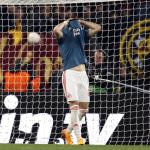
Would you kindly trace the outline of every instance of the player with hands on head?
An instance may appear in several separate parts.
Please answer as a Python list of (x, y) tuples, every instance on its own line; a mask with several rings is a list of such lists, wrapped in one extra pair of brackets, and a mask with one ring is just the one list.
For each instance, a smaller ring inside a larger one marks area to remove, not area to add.
[[(89, 101), (90, 103), (89, 90), (89, 80), (85, 69), (87, 61), (87, 59), (84, 50), (84, 46), (87, 41), (88, 43), (88, 39), (93, 36), (98, 32), (101, 30), (101, 26), (95, 23), (87, 21), (81, 20), (74, 18), (76, 19), (69, 19), (59, 24), (55, 27), (53, 31), (58, 41), (59, 48), (61, 56), (63, 60), (63, 67), (64, 65), (62, 78), (63, 88), (71, 113), (71, 120), (67, 128), (62, 131), (62, 135), (63, 135), (67, 144), (73, 144), (72, 138), (71, 137), (71, 133), (73, 129), (77, 140), (78, 144), (81, 145), (85, 144), (85, 140), (83, 138), (82, 139), (80, 122), (84, 116), (85, 116), (88, 111)], [(89, 28), (86, 30), (83, 27)]]

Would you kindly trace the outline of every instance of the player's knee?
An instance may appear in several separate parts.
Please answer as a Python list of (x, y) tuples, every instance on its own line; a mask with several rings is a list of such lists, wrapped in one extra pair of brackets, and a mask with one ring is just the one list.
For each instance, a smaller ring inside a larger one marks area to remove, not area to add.
[(69, 101), (70, 108), (75, 105), (78, 105), (79, 107), (79, 102), (75, 101)]
[(75, 104), (70, 106), (70, 110), (79, 110), (79, 105)]

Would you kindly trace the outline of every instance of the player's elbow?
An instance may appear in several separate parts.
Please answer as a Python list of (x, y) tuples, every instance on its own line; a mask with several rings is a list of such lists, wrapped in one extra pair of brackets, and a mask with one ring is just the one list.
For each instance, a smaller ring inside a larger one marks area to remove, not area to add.
[(91, 35), (92, 36), (96, 35), (97, 33), (101, 31), (101, 26), (100, 25), (96, 25), (98, 26), (94, 26), (96, 27), (92, 30)]
[(57, 27), (56, 26), (53, 30), (54, 33), (57, 34), (59, 33), (59, 31)]
[(96, 32), (100, 32), (101, 30), (101, 26), (99, 25), (98, 24), (95, 30)]
[(63, 37), (63, 33), (58, 29), (60, 28), (55, 27), (53, 30), (53, 32), (55, 35), (57, 39), (62, 38)]

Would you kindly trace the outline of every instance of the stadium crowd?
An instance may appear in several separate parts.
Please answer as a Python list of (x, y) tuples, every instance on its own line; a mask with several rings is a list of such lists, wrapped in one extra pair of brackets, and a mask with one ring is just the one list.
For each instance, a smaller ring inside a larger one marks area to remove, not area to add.
[[(88, 73), (90, 77), (91, 83), (99, 87), (110, 89), (111, 92), (114, 91), (115, 84), (97, 80), (101, 78), (113, 81), (117, 81), (133, 85), (140, 86), (138, 87), (149, 89), (149, 86), (144, 86), (145, 73), (139, 76), (136, 72), (134, 78), (132, 75), (131, 66), (126, 66), (126, 64), (122, 64), (120, 58), (120, 40), (122, 36), (131, 25), (140, 20), (149, 18), (150, 2), (142, 0), (137, 1), (133, 1), (111, 2), (99, 3), (71, 4), (43, 5), (13, 6), (15, 5), (4, 6), (6, 5), (0, 6), (0, 25), (1, 39), (5, 36), (7, 37), (7, 41), (3, 41), (6, 47), (1, 46), (5, 54), (1, 53), (1, 69), (2, 73), (5, 77), (0, 80), (4, 81), (3, 87), (6, 91), (10, 90), (8, 84), (6, 87), (6, 77), (10, 76), (14, 77), (13, 73), (24, 72), (28, 72), (30, 77), (26, 79), (28, 83), (22, 87), (24, 91), (30, 90), (37, 92), (47, 89), (58, 90), (62, 88), (61, 81), (62, 65), (58, 50), (57, 42), (54, 37), (52, 31), (57, 24), (69, 18), (73, 15), (77, 15), (79, 18), (95, 22), (102, 25), (102, 31), (85, 46), (85, 50), (88, 57)], [(26, 45), (27, 39), (28, 32), (36, 32), (40, 34), (42, 40), (39, 44), (31, 45), (32, 44)], [(17, 54), (10, 56), (12, 49)], [(149, 75), (147, 72), (146, 77), (149, 85)], [(27, 49), (22, 49), (23, 45), (25, 45)], [(7, 59), (4, 57), (11, 57)], [(147, 71), (145, 67), (143, 70)], [(148, 69), (149, 64), (147, 64)]]

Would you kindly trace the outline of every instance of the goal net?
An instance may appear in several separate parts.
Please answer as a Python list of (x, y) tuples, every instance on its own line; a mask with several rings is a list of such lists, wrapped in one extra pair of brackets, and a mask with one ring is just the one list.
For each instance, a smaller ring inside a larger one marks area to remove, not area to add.
[[(149, 89), (150, 83), (150, 3), (148, 0), (130, 0), (126, 1), (108, 0), (30, 0), (0, 0), (0, 81), (1, 90), (0, 113), (0, 143), (24, 143), (47, 144), (51, 143), (60, 144), (66, 144), (61, 136), (61, 130), (67, 127), (70, 119), (70, 114), (68, 105), (64, 96), (61, 80), (62, 70), (62, 61), (59, 52), (59, 47), (52, 31), (54, 27), (58, 24), (74, 15), (81, 19), (94, 22), (102, 26), (102, 30), (85, 45), (85, 52), (88, 58), (87, 71), (90, 82), (90, 100), (89, 111), (82, 121), (82, 135), (85, 139), (87, 144), (95, 144), (99, 145), (112, 144), (150, 144), (150, 101), (149, 103), (150, 93)], [(75, 144), (76, 142), (74, 133), (71, 133)]]

